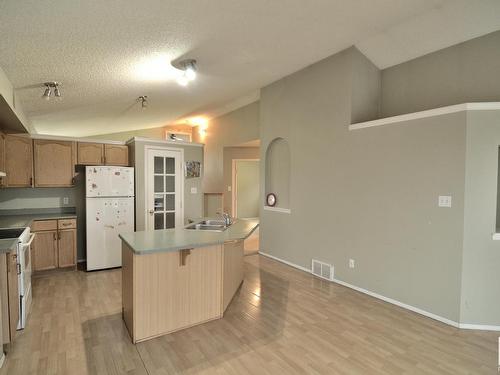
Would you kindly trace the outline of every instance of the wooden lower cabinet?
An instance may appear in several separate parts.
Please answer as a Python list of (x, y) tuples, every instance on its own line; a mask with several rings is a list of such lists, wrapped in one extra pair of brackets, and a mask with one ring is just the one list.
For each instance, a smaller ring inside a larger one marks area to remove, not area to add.
[(50, 231), (36, 232), (35, 238), (32, 245), (32, 255), (33, 259), (34, 271), (39, 271), (52, 269), (57, 268), (58, 263), (57, 254), (58, 250), (57, 245), (57, 231)]
[[(33, 230), (36, 234), (32, 247), (32, 252), (34, 271), (43, 271), (58, 268), (71, 267), (76, 265), (77, 261), (76, 257), (77, 253), (77, 238), (76, 219), (60, 219), (58, 225), (58, 220), (53, 220), (35, 221), (33, 225)], [(70, 229), (63, 229), (66, 225)], [(36, 229), (43, 229), (39, 231)]]
[(59, 230), (58, 237), (58, 267), (60, 268), (74, 266), (76, 265), (76, 248), (77, 234), (76, 229), (67, 229), (63, 230)]
[(0, 291), (2, 326), (2, 338), (1, 343), (4, 344), (10, 343), (14, 341), (17, 331), (17, 327), (19, 319), (19, 309), (20, 301), (19, 296), (17, 266), (17, 256), (14, 251), (10, 253), (0, 255)]

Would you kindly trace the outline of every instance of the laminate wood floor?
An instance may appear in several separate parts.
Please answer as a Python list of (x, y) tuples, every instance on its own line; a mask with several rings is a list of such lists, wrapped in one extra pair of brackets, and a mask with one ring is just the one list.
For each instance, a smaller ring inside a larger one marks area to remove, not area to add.
[(246, 279), (229, 307), (224, 318), (133, 346), (121, 319), (121, 270), (87, 273), (80, 271), (61, 273), (33, 279), (34, 303), (28, 325), (12, 347), (0, 375), (37, 374), (300, 374), (496, 374), (498, 332), (462, 331), (335, 284), (324, 281), (259, 255), (245, 257)]

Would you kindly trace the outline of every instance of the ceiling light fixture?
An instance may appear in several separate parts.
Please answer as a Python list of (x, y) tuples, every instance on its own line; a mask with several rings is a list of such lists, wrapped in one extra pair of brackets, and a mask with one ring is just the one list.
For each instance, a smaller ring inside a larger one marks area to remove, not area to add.
[(46, 100), (50, 100), (51, 95), (52, 97), (52, 92), (54, 92), (54, 96), (57, 98), (61, 98), (61, 92), (59, 88), (59, 83), (54, 81), (50, 82), (47, 82), (43, 84), (45, 88), (42, 98)]
[(137, 100), (137, 101), (141, 102), (141, 105), (142, 109), (146, 109), (148, 106), (148, 100), (147, 102), (148, 96), (139, 96)]
[(197, 75), (197, 64), (196, 60), (192, 59), (185, 59), (187, 60), (182, 60), (171, 64), (180, 71), (180, 73), (177, 78), (177, 83), (182, 86), (187, 86), (190, 82), (195, 80)]

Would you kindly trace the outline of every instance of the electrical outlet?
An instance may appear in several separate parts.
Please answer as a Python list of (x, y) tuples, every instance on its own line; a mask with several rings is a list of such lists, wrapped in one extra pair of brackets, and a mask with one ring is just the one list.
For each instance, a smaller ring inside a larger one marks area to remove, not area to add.
[(63, 197), (63, 204), (67, 205), (68, 203), (69, 205), (69, 198), (67, 197)]
[(191, 187), (190, 191), (191, 193), (192, 194), (197, 194), (197, 188), (195, 187)]
[(349, 259), (349, 268), (355, 268), (355, 260), (353, 259)]
[(439, 196), (438, 199), (438, 206), (441, 207), (451, 207), (452, 205), (452, 197), (450, 196)]

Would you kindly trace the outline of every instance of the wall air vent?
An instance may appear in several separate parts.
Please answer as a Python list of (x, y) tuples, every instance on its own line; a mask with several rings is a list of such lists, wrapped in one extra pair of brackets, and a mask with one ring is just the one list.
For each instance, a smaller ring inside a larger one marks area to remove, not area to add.
[(312, 260), (312, 274), (321, 278), (331, 281), (334, 279), (334, 268), (332, 265), (313, 259)]

